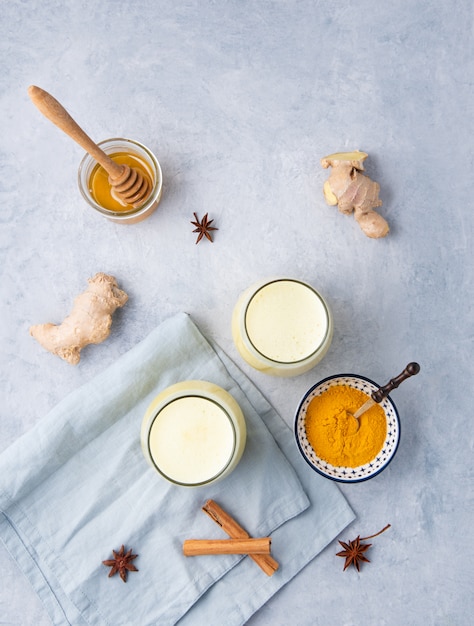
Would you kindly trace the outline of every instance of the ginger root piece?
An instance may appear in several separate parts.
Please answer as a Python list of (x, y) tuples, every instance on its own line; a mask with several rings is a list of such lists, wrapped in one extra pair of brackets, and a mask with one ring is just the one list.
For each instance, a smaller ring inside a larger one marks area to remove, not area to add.
[(382, 202), (379, 198), (380, 185), (360, 172), (364, 171), (363, 162), (368, 156), (365, 152), (356, 151), (335, 153), (321, 159), (322, 168), (332, 168), (330, 175), (323, 188), (323, 192), (327, 203), (332, 206), (338, 205), (339, 210), (347, 215), (353, 212), (356, 220), (363, 231), (368, 237), (375, 238), (385, 237), (389, 231), (389, 227), (385, 219), (373, 209), (380, 206)]
[(88, 279), (89, 286), (86, 291), (81, 294), (75, 299), (73, 309), (68, 317), (59, 326), (49, 323), (31, 326), (30, 333), (45, 349), (74, 365), (79, 363), (81, 349), (87, 345), (102, 343), (109, 335), (112, 322), (112, 316), (116, 309), (123, 306), (128, 301), (128, 295), (123, 291), (119, 289), (115, 278), (104, 273), (98, 273), (92, 278)]

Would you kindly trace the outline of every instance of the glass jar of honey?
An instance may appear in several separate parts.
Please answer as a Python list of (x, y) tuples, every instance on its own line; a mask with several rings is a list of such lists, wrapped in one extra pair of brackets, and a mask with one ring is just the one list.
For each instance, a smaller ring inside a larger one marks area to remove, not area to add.
[(138, 142), (123, 138), (111, 138), (98, 143), (99, 147), (117, 163), (129, 166), (137, 170), (151, 182), (151, 192), (143, 204), (137, 207), (123, 203), (114, 193), (108, 181), (108, 173), (89, 154), (85, 155), (80, 164), (78, 174), (78, 181), (80, 192), (89, 205), (100, 214), (114, 222), (124, 224), (131, 224), (139, 222), (150, 216), (156, 209), (160, 201), (162, 192), (162, 173), (160, 165), (154, 154), (147, 148)]

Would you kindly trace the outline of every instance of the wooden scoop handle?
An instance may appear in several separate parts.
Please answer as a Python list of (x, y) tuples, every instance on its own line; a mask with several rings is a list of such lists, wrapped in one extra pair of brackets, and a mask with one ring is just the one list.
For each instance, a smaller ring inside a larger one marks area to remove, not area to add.
[(407, 366), (399, 375), (392, 379), (385, 385), (374, 392), (373, 392), (371, 396), (374, 401), (378, 403), (388, 396), (391, 391), (399, 386), (403, 381), (412, 376), (417, 374), (420, 370), (420, 365), (415, 362), (410, 362)]
[(40, 112), (77, 143), (97, 161), (107, 172), (113, 178), (118, 178), (123, 172), (123, 166), (116, 163), (85, 133), (57, 100), (47, 92), (36, 86), (33, 85), (28, 88), (28, 93), (32, 101)]

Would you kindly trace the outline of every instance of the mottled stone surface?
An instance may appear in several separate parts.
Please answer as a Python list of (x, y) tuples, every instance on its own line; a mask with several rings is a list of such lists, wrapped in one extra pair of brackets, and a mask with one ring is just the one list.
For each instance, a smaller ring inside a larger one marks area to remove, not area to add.
[[(269, 1), (57, 0), (3, 2), (0, 29), (1, 74), (0, 349), (0, 451), (7, 447), (71, 391), (87, 381), (141, 339), (162, 320), (181, 309), (190, 313), (201, 329), (237, 361), (291, 426), (298, 400), (315, 381), (335, 373), (353, 372), (384, 383), (412, 360), (420, 361), (422, 372), (391, 395), (401, 414), (403, 438), (391, 467), (371, 482), (340, 487), (359, 517), (340, 539), (371, 534), (391, 522), (392, 528), (375, 540), (362, 573), (343, 571), (336, 541), (250, 620), (251, 626), (390, 626), (409, 625), (464, 626), (474, 611), (470, 579), (473, 573), (469, 544), (473, 514), (472, 294), (473, 10), (469, 0), (323, 2), (312, 0)], [(335, 317), (335, 337), (327, 357), (311, 372), (294, 379), (273, 379), (249, 369), (232, 346), (230, 315), (239, 293), (255, 280), (277, 274), (309, 280), (327, 297)], [(28, 84), (38, 84), (59, 99), (95, 140), (124, 135), (148, 144), (162, 164), (165, 184), (160, 209), (146, 222), (125, 228), (91, 213), (78, 193), (76, 177), (82, 150), (39, 114), (26, 96)], [(108, 342), (86, 348), (76, 368), (44, 352), (28, 333), (30, 324), (62, 320), (89, 277), (101, 270), (114, 275), (131, 300), (116, 316)], [(357, 149), (368, 151), (367, 173), (381, 184), (382, 212), (392, 230), (385, 240), (366, 239), (353, 219), (326, 205), (321, 189), (328, 175), (318, 161), (329, 153)], [(38, 599), (4, 547), (0, 545), (0, 623), (9, 625), (48, 626), (50, 622)], [(194, 245), (193, 211), (215, 218), (215, 241)]]

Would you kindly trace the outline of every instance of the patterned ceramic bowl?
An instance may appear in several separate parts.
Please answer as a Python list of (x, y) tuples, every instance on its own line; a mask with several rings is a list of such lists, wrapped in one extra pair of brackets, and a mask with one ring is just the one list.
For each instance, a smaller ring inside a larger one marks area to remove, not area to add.
[(341, 374), (326, 378), (314, 385), (305, 395), (301, 401), (296, 413), (294, 430), (297, 444), (303, 457), (313, 470), (326, 477), (335, 481), (347, 483), (360, 482), (374, 477), (387, 467), (394, 456), (398, 447), (400, 436), (400, 423), (396, 407), (389, 397), (385, 398), (380, 404), (384, 411), (386, 417), (387, 431), (384, 443), (379, 453), (371, 461), (364, 465), (356, 467), (350, 467), (334, 466), (323, 460), (317, 456), (307, 437), (305, 423), (307, 410), (310, 403), (314, 398), (320, 395), (331, 387), (337, 385), (349, 386), (359, 390), (370, 396), (380, 386), (363, 376), (348, 374)]

